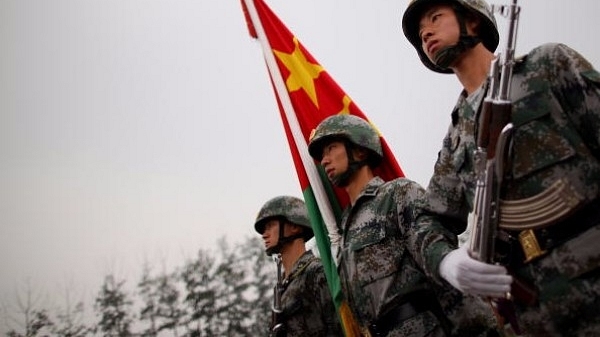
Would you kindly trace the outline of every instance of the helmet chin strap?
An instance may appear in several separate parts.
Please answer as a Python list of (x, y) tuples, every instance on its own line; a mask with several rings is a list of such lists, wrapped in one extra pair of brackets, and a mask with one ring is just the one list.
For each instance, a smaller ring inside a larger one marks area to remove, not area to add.
[(472, 48), (482, 41), (479, 37), (468, 35), (466, 27), (466, 21), (462, 11), (455, 7), (454, 10), (460, 29), (460, 36), (458, 42), (454, 45), (440, 49), (434, 56), (432, 61), (436, 65), (444, 69), (448, 69), (456, 60), (459, 56), (467, 50)]
[(337, 187), (344, 187), (348, 185), (354, 173), (358, 171), (361, 167), (368, 164), (368, 160), (363, 160), (359, 161), (355, 160), (352, 152), (353, 146), (347, 142), (345, 142), (345, 146), (348, 159), (348, 166), (347, 170), (335, 176), (331, 180), (332, 184), (333, 184)]
[(331, 179), (333, 184), (337, 187), (344, 187), (348, 185), (352, 176), (363, 166), (368, 163), (365, 161), (354, 161), (349, 164), (347, 170), (342, 173), (335, 176)]
[(277, 244), (273, 246), (266, 249), (266, 254), (269, 256), (280, 253), (284, 245), (288, 243), (293, 241), (298, 238), (303, 238), (304, 240), (303, 232), (286, 237), (284, 235), (284, 226), (286, 222), (282, 219), (278, 219), (279, 227), (279, 232)]

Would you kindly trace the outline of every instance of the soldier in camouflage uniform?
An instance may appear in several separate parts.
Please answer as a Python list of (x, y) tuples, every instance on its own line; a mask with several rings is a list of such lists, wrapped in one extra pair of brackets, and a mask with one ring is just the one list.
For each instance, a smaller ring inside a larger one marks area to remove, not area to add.
[(270, 256), (274, 254), (280, 254), (285, 276), (282, 281), (283, 289), (281, 296), (282, 320), (286, 337), (323, 336), (342, 336), (342, 331), (326, 280), (323, 267), (319, 259), (309, 250), (305, 249), (305, 242), (314, 236), (305, 204), (301, 199), (290, 196), (278, 196), (266, 202), (260, 210), (255, 222), (255, 229), (262, 237), (265, 243), (266, 253)]
[[(456, 235), (465, 229), (469, 212), (473, 207), (475, 184), (473, 152), (476, 148), (478, 114), (488, 86), (487, 76), (499, 39), (495, 20), (488, 5), (483, 0), (412, 0), (402, 18), (403, 31), (427, 68), (440, 73), (454, 73), (464, 88), (451, 115), (451, 122), (426, 192), (427, 203), (424, 212), (417, 220), (418, 235), (411, 242), (411, 248), (429, 275), (436, 280), (445, 279), (463, 292), (487, 296), (502, 297), (510, 290), (513, 279), (529, 283), (538, 293), (528, 305), (514, 299), (521, 329), (529, 336), (592, 336), (600, 332), (600, 129), (600, 75), (581, 55), (563, 44), (545, 44), (516, 59), (511, 87), (513, 135), (507, 170), (502, 185), (499, 240), (496, 244), (498, 253), (508, 255), (503, 264), (510, 268), (511, 276), (503, 266), (485, 264), (472, 259), (464, 248), (456, 249)], [(542, 205), (525, 207), (516, 213), (518, 221), (510, 226), (503, 222), (503, 212), (518, 201), (530, 205), (532, 199), (543, 199)], [(541, 223), (536, 224), (526, 219), (544, 206)], [(558, 204), (550, 204), (546, 195), (553, 195)]]
[(416, 183), (404, 177), (385, 182), (371, 171), (381, 162), (383, 156), (380, 139), (375, 129), (364, 119), (350, 115), (334, 115), (321, 122), (310, 137), (309, 150), (312, 157), (320, 162), (329, 179), (334, 185), (344, 188), (350, 199), (350, 206), (344, 210), (339, 228), (342, 239), (338, 267), (343, 291), (356, 318), (366, 336), (447, 336), (451, 334), (458, 336), (475, 336), (487, 330), (493, 324), (492, 317), (481, 313), (469, 316), (473, 321), (449, 320), (437, 297), (442, 296), (452, 307), (463, 301), (460, 292), (449, 286), (444, 289), (432, 287), (406, 248), (406, 242), (411, 233), (411, 226), (416, 215), (416, 205), (421, 200), (424, 190)]

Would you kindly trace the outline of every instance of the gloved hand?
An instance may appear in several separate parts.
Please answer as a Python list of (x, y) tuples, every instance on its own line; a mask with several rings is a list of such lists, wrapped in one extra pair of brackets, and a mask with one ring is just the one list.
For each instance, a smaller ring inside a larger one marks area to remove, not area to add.
[(487, 297), (505, 297), (511, 288), (512, 276), (508, 275), (505, 267), (498, 265), (493, 265), (481, 262), (474, 259), (469, 256), (467, 250), (467, 244), (446, 255), (442, 260), (439, 266), (439, 274), (453, 286), (462, 292), (467, 294), (476, 295)]

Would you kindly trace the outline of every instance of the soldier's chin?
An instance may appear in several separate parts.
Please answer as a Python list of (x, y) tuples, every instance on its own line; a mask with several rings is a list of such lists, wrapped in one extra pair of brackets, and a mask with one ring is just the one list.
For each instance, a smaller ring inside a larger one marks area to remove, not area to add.
[(334, 186), (342, 188), (347, 186), (348, 185), (350, 180), (350, 176), (349, 175), (345, 173), (341, 173), (341, 174), (336, 175), (331, 178), (330, 181)]
[(265, 249), (266, 254), (269, 256), (270, 256), (277, 253), (275, 247), (276, 246), (270, 246)]

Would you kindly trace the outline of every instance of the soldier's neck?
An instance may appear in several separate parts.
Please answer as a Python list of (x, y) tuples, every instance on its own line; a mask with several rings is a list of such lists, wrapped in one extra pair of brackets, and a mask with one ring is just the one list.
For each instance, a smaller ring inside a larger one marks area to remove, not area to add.
[(348, 194), (351, 204), (354, 205), (358, 197), (365, 187), (374, 176), (373, 172), (369, 166), (365, 165), (366, 166), (362, 166), (358, 171), (357, 170), (351, 179), (350, 183), (344, 188)]
[(288, 277), (291, 271), (293, 266), (300, 257), (304, 254), (306, 250), (305, 245), (303, 239), (299, 238), (287, 244), (282, 248), (281, 253), (282, 263), (285, 273), (285, 277)]
[(465, 52), (455, 63), (452, 67), (452, 69), (465, 90), (469, 95), (479, 88), (486, 79), (489, 72), (491, 63), (495, 56), (493, 53), (488, 50), (480, 43), (473, 48)]

